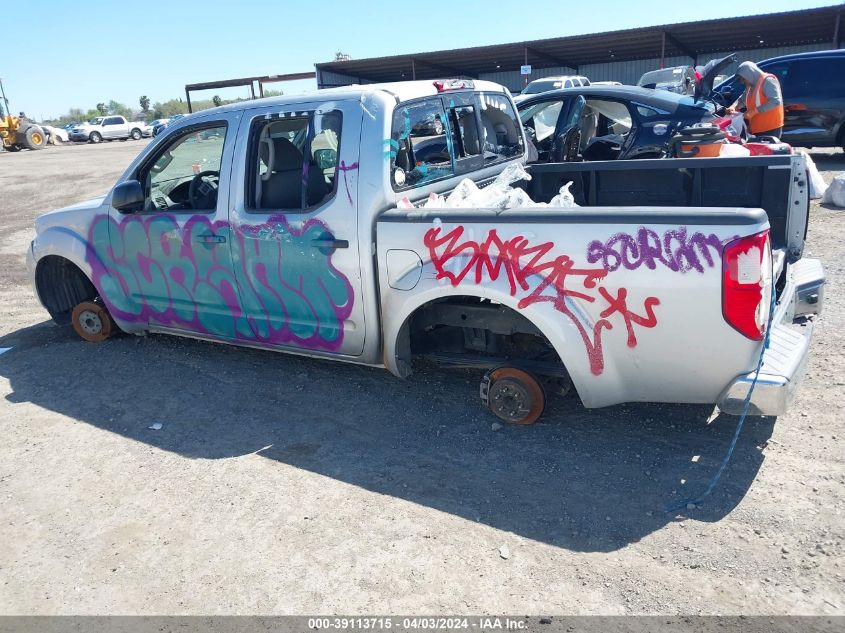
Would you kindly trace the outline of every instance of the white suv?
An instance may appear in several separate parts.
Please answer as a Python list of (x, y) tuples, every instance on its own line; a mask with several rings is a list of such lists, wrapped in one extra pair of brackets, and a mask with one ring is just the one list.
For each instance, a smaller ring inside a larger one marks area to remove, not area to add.
[(529, 83), (520, 95), (536, 94), (552, 90), (585, 86), (590, 86), (590, 81), (587, 77), (581, 76), (552, 76), (534, 80)]

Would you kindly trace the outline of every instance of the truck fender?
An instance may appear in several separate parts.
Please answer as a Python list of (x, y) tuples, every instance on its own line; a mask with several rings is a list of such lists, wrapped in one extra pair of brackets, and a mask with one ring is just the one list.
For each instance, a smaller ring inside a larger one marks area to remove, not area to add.
[[(46, 283), (60, 283), (64, 277), (55, 276), (51, 277), (39, 275), (39, 268), (43, 268), (48, 261), (54, 262), (58, 259), (64, 260), (80, 271), (97, 296), (101, 295), (101, 289), (94, 284), (92, 267), (87, 260), (88, 244), (86, 239), (71, 229), (59, 226), (54, 226), (45, 229), (37, 235), (31, 246), (31, 257), (28, 261), (29, 272), (33, 287), (40, 302), (51, 314), (56, 322), (61, 323), (66, 322), (61, 318), (57, 318), (55, 311), (50, 309), (51, 298), (46, 294), (47, 289), (42, 286)], [(113, 316), (114, 322), (125, 332), (141, 332), (146, 328), (139, 328), (139, 323), (128, 323)], [(95, 297), (75, 297), (79, 299), (92, 299)], [(70, 309), (74, 306), (63, 306)]]
[[(549, 302), (537, 303), (523, 308), (519, 307), (519, 297), (513, 297), (505, 286), (506, 282), (500, 279), (483, 285), (452, 286), (433, 284), (424, 290), (414, 290), (413, 295), (403, 302), (401, 307), (391, 303), (388, 310), (382, 305), (382, 314), (386, 315), (384, 323), (384, 364), (389, 371), (400, 378), (408, 377), (412, 371), (406, 357), (410, 354), (409, 327), (411, 318), (417, 310), (434, 301), (450, 297), (468, 297), (476, 299), (487, 299), (505, 306), (528, 319), (550, 343), (564, 364), (581, 399), (586, 407), (601, 406), (612, 397), (620, 382), (620, 376), (613, 358), (604, 353), (602, 372), (598, 375), (594, 372), (581, 334), (575, 324), (553, 307)], [(588, 316), (575, 306), (584, 325), (591, 332), (593, 326)]]

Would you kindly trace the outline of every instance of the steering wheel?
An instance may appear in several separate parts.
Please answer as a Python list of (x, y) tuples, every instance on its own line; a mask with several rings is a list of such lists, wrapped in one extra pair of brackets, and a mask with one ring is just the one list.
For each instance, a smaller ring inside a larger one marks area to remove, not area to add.
[(209, 170), (196, 173), (190, 182), (188, 196), (192, 209), (202, 209), (204, 210), (216, 208), (217, 198), (217, 193), (219, 185), (219, 171)]

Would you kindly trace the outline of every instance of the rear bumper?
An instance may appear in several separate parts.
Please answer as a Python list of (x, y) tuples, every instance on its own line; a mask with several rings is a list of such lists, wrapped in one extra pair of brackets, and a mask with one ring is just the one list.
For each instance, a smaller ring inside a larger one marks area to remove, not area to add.
[[(807, 364), (814, 323), (805, 317), (821, 312), (823, 306), (825, 275), (821, 262), (814, 259), (802, 259), (791, 267), (790, 276), (775, 314), (770, 335), (769, 345), (763, 356), (763, 364), (752, 394), (749, 407), (749, 414), (776, 416), (786, 412), (794, 396)], [(724, 391), (718, 402), (719, 409), (727, 414), (739, 415), (743, 412), (745, 398), (754, 381), (755, 372), (736, 377)]]

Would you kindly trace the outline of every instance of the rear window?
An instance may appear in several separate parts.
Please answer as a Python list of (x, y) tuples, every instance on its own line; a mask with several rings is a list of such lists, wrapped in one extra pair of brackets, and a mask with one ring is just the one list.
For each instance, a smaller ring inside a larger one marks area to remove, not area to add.
[(459, 95), (429, 98), (400, 104), (394, 112), (389, 149), (391, 160), (391, 178), (394, 189), (402, 190), (425, 185), (435, 181), (471, 172), (498, 161), (511, 159), (524, 153), (521, 125), (510, 101), (504, 94), (464, 93)]
[(401, 104), (394, 112), (390, 145), (393, 185), (398, 189), (414, 187), (454, 175), (452, 142), (454, 137), (449, 133), (447, 114), (440, 97)]

